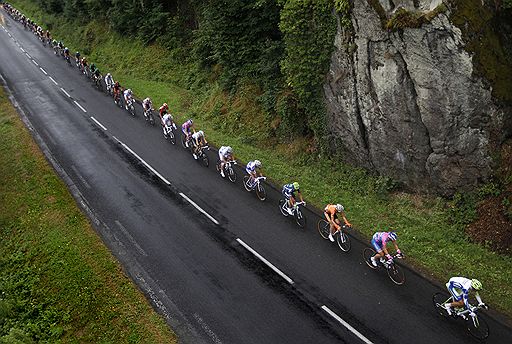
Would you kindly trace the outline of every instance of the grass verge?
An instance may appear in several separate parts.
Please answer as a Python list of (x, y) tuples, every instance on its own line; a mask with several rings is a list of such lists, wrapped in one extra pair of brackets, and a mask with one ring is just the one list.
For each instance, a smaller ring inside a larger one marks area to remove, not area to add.
[(103, 244), (75, 203), (67, 188), (47, 162), (12, 106), (2, 87), (0, 87), (0, 185), (0, 307), (0, 343), (30, 343), (34, 342), (59, 343), (176, 343), (177, 339), (165, 322), (152, 308), (144, 296), (124, 273), (119, 264)]
[[(478, 278), (484, 283), (483, 299), (495, 308), (512, 317), (512, 259), (510, 255), (496, 253), (484, 246), (470, 242), (465, 233), (467, 222), (458, 220), (467, 216), (464, 205), (460, 206), (457, 200), (449, 201), (439, 198), (414, 195), (390, 191), (394, 186), (388, 179), (375, 177), (362, 170), (345, 165), (334, 160), (323, 159), (308, 153), (308, 140), (298, 140), (290, 144), (278, 144), (267, 131), (259, 130), (264, 123), (263, 116), (255, 99), (258, 93), (248, 87), (242, 87), (237, 94), (227, 95), (213, 81), (199, 90), (192, 91), (181, 87), (188, 74), (191, 79), (195, 72), (192, 67), (174, 58), (172, 54), (163, 54), (158, 46), (144, 47), (139, 43), (108, 31), (103, 24), (94, 22), (82, 27), (44, 13), (28, 0), (13, 0), (14, 5), (43, 25), (50, 25), (53, 33), (75, 49), (82, 50), (85, 43), (91, 57), (103, 71), (108, 70), (125, 85), (131, 87), (139, 97), (151, 96), (155, 104), (168, 102), (174, 112), (178, 113), (178, 119), (193, 117), (198, 127), (206, 131), (209, 141), (217, 145), (232, 145), (238, 158), (245, 162), (257, 158), (263, 162), (266, 174), (278, 185), (298, 179), (308, 203), (322, 209), (327, 202), (340, 202), (346, 206), (348, 218), (362, 235), (369, 238), (375, 231), (395, 227), (399, 234), (399, 244), (411, 263), (431, 277), (443, 282), (456, 275)], [(152, 52), (162, 58), (146, 57), (148, 51)]]

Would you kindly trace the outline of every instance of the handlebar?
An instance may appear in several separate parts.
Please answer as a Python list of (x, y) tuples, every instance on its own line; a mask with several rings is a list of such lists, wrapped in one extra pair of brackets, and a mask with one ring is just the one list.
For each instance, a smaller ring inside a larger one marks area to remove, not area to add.
[(257, 182), (261, 180), (266, 180), (266, 177), (262, 176), (255, 178), (256, 183)]

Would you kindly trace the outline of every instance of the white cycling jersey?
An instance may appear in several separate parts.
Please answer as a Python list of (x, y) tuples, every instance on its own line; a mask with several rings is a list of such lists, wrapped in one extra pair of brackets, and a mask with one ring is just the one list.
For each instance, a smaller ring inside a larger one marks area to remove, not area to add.
[(226, 146), (221, 146), (218, 153), (219, 155), (219, 159), (224, 162), (226, 162), (229, 157), (232, 154), (228, 153), (228, 147)]
[(143, 108), (147, 110), (151, 109), (152, 105), (151, 99), (147, 98), (143, 100), (142, 104)]
[(124, 94), (125, 99), (128, 99), (132, 97), (133, 93), (129, 90), (125, 90), (123, 94)]
[(172, 126), (172, 123), (173, 119), (172, 115), (167, 113), (168, 114), (165, 114), (162, 118), (162, 123), (167, 126)]
[(192, 138), (195, 140), (197, 140), (204, 136), (198, 131), (199, 132), (194, 132), (196, 133), (192, 134)]
[(105, 82), (106, 84), (111, 86), (111, 84), (112, 86), (114, 82), (112, 77), (111, 75), (107, 75), (106, 77), (105, 75)]

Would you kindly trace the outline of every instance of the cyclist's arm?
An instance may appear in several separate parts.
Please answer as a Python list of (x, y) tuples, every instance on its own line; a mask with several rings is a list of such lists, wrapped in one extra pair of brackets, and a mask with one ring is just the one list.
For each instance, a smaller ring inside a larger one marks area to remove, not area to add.
[(301, 193), (299, 189), (298, 194), (300, 198), (301, 202), (304, 202), (302, 194)]
[(479, 304), (483, 304), (483, 302), (478, 292), (477, 293), (476, 291), (475, 296)]
[(345, 213), (343, 212), (341, 212), (341, 215), (344, 221), (345, 225), (349, 226), (350, 227), (351, 225), (346, 218)]
[(470, 309), (469, 298), (469, 292), (467, 290), (463, 290), (463, 299), (465, 307), (465, 309)]
[(393, 241), (393, 245), (394, 245), (396, 251), (399, 251), (398, 245), (397, 245), (396, 241), (397, 240)]

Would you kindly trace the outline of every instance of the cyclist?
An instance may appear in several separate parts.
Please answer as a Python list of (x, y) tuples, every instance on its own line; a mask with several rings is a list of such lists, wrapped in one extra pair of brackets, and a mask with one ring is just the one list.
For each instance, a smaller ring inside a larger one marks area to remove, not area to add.
[(86, 57), (83, 57), (81, 61), (82, 70), (84, 74), (87, 74), (88, 72), (87, 67), (88, 69), (88, 62)]
[(161, 122), (164, 135), (164, 137), (167, 137), (166, 129), (165, 127), (167, 126), (172, 128), (175, 126), (174, 124), (172, 115), (169, 113), (165, 112), (165, 113), (162, 117), (162, 118)]
[(287, 201), (287, 209), (289, 214), (292, 215), (293, 213), (293, 208), (295, 204), (295, 192), (297, 192), (302, 203), (303, 201), (304, 203), (303, 198), (300, 190), (300, 186), (298, 182), (292, 182), (294, 183), (287, 184), (283, 186), (282, 193), (285, 198)]
[(95, 82), (100, 82), (101, 78), (101, 73), (99, 69), (97, 68), (95, 68), (95, 69), (92, 75), (93, 75), (93, 76)]
[(67, 62), (70, 62), (70, 52), (68, 48), (66, 46), (64, 49), (64, 56)]
[(194, 124), (192, 119), (190, 119), (188, 120), (182, 124), (182, 132), (185, 136), (186, 140), (185, 139), (186, 147), (188, 147), (190, 138), (193, 133), (195, 133)]
[(470, 279), (463, 277), (451, 277), (446, 286), (453, 298), (453, 302), (447, 303), (444, 305), (447, 312), (450, 316), (452, 313), (452, 307), (459, 308), (463, 307), (467, 310), (475, 311), (477, 307), (472, 307), (469, 303), (469, 293), (471, 290), (475, 290), (475, 296), (480, 305), (477, 306), (483, 306), (485, 305), (482, 301), (478, 291), (482, 289), (482, 284), (479, 280), (475, 279)]
[(168, 113), (169, 108), (167, 103), (163, 103), (161, 107), (159, 109), (159, 115), (162, 121), (164, 115)]
[(249, 184), (254, 187), (254, 181), (258, 176), (262, 176), (262, 174), (260, 170), (262, 166), (262, 163), (258, 160), (253, 160), (255, 161), (250, 161), (246, 166), (246, 171), (249, 175), (250, 177)]
[(118, 100), (120, 103), (120, 99), (121, 87), (118, 81), (116, 81), (113, 88), (113, 94), (114, 100), (117, 104)]
[(233, 151), (232, 147), (228, 146), (221, 146), (218, 153), (220, 162), (220, 173), (223, 178), (225, 177), (224, 168), (225, 163), (229, 162), (234, 160)]
[(396, 242), (397, 240), (397, 235), (394, 231), (392, 232), (376, 232), (373, 236), (371, 242), (377, 253), (371, 258), (371, 262), (373, 266), (377, 267), (377, 259), (380, 258), (382, 263), (385, 255), (386, 259), (387, 257), (388, 262), (392, 261), (392, 257), (389, 253), (386, 247), (390, 240), (393, 244), (397, 253), (397, 254), (401, 256), (401, 252)]
[(91, 75), (94, 75), (96, 68), (96, 66), (93, 62), (90, 66), (90, 71)]
[(132, 90), (128, 88), (123, 93), (125, 105), (125, 109), (128, 110), (128, 103), (132, 101), (133, 94)]
[(147, 116), (147, 112), (151, 111), (153, 108), (152, 102), (149, 96), (143, 100), (142, 105), (145, 118), (148, 119)]
[(112, 92), (112, 88), (114, 84), (114, 81), (112, 76), (111, 73), (107, 73), (104, 80), (106, 85), (107, 89), (108, 92)]
[(75, 56), (75, 60), (77, 65), (79, 65), (80, 61), (81, 54), (79, 54), (81, 53), (77, 51), (74, 56)]
[(330, 225), (330, 230), (329, 239), (334, 242), (333, 234), (340, 230), (340, 221), (338, 217), (337, 219), (337, 214), (340, 214), (346, 226), (352, 227), (346, 218), (344, 208), (341, 204), (332, 205), (334, 204), (328, 204), (324, 209), (324, 215)]
[(207, 145), (207, 142), (203, 131), (199, 129), (199, 131), (192, 134), (193, 154), (194, 159), (198, 160), (198, 157), (200, 150), (203, 146)]

